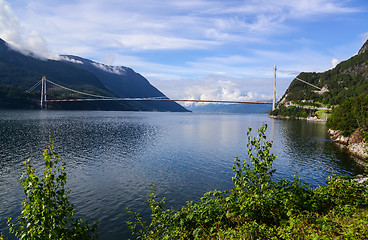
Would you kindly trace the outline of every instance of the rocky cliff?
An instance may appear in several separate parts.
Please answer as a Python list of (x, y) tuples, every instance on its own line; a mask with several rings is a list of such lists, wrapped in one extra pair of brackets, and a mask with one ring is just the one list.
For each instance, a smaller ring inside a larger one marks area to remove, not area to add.
[(355, 132), (349, 137), (345, 137), (342, 135), (340, 130), (335, 130), (329, 129), (328, 132), (330, 136), (333, 141), (339, 144), (345, 149), (353, 155), (365, 161), (365, 165), (368, 165), (368, 150), (367, 143), (364, 142), (362, 138), (361, 132), (358, 130)]

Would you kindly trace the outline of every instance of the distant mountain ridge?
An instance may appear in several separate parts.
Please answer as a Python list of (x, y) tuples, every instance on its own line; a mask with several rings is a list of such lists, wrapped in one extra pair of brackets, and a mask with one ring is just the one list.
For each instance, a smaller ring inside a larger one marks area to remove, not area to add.
[[(4, 41), (0, 38), (0, 87), (8, 86), (19, 90), (14, 91), (26, 90), (36, 83), (45, 75), (50, 80), (62, 85), (78, 90), (106, 96), (113, 96), (122, 98), (127, 97), (135, 97), (139, 98), (148, 97), (166, 97), (163, 93), (149, 83), (147, 79), (130, 68), (119, 66), (109, 66), (76, 56), (66, 55), (60, 56), (60, 60), (40, 59), (31, 54), (27, 55), (13, 49)], [(148, 111), (187, 111), (185, 108), (175, 102), (158, 102), (140, 101), (130, 102), (108, 101), (110, 102), (69, 103), (51, 104), (50, 108), (61, 109), (80, 109), (103, 110), (125, 110)], [(0, 107), (11, 108), (11, 104), (5, 104), (1, 105), (1, 103), (11, 101), (11, 96), (8, 98), (0, 99)], [(25, 104), (24, 108), (28, 108)], [(33, 99), (33, 96), (28, 97)]]
[(302, 72), (296, 77), (301, 79), (317, 86), (323, 90), (320, 91), (313, 87), (294, 79), (279, 102), (280, 105), (284, 105), (288, 102), (298, 102), (303, 101), (318, 102), (327, 105), (332, 106), (341, 104), (346, 97), (355, 97), (364, 94), (368, 94), (368, 39), (358, 52), (358, 53), (347, 60), (341, 62), (334, 68), (321, 73), (309, 72)]
[(199, 105), (195, 105), (187, 107), (187, 109), (194, 112), (213, 113), (236, 113), (257, 114), (268, 114), (272, 110), (272, 106), (269, 104), (248, 104), (240, 103), (238, 104), (213, 104)]

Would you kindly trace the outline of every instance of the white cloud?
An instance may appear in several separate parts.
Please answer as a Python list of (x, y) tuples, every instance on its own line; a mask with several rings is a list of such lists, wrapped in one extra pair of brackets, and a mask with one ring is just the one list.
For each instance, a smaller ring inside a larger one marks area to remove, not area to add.
[(4, 40), (8, 42), (8, 43), (15, 44), (19, 41), (21, 37), (20, 28), (20, 24), (17, 18), (13, 13), (10, 8), (10, 7), (5, 1), (1, 0), (0, 1), (0, 35)]
[(332, 68), (335, 68), (336, 66), (340, 61), (338, 59), (334, 58), (331, 60), (331, 64)]
[(247, 91), (244, 87), (239, 86), (234, 82), (230, 80), (219, 80), (217, 81), (213, 79), (209, 79), (202, 82), (197, 82), (197, 85), (191, 86), (187, 86), (185, 89), (185, 98), (188, 99), (213, 100), (221, 100), (244, 101), (263, 101), (271, 99), (272, 95), (263, 94), (250, 90)]
[[(173, 80), (167, 81), (155, 79), (150, 79), (151, 82), (159, 89), (173, 99), (185, 99), (218, 100), (227, 100), (250, 101), (256, 101), (260, 100), (263, 101), (272, 99), (273, 91), (273, 79), (264, 78), (264, 79), (237, 78), (221, 75), (216, 75), (212, 74), (202, 78)], [(280, 80), (278, 88), (286, 88), (290, 81)], [(279, 96), (284, 90), (279, 92)]]
[(166, 37), (157, 35), (141, 34), (136, 35), (130, 34), (132, 35), (121, 35), (118, 41), (123, 47), (129, 48), (133, 50), (157, 50), (180, 49), (201, 49), (208, 48), (211, 46), (219, 44), (213, 41), (203, 40), (194, 40), (181, 38), (171, 37)]
[(288, 1), (293, 10), (294, 15), (297, 16), (310, 16), (320, 14), (329, 14), (346, 13), (350, 13), (359, 12), (360, 10), (356, 8), (346, 7), (342, 6), (345, 4), (343, 1), (335, 0), (301, 0), (297, 1)]
[(116, 44), (129, 50), (156, 50), (179, 49), (202, 49), (234, 41), (250, 41), (255, 42), (264, 41), (264, 35), (278, 34), (291, 29), (285, 23), (288, 19), (303, 18), (309, 21), (310, 16), (317, 15), (343, 13), (356, 11), (355, 9), (344, 7), (340, 2), (333, 0), (305, 0), (295, 1), (289, 0), (271, 1), (267, 0), (253, 1), (211, 1), (207, 0), (197, 1), (150, 1), (146, 0), (136, 1), (125, 0), (124, 5), (120, 1), (114, 0), (104, 1), (90, 0), (92, 1), (65, 2), (46, 4), (41, 1), (33, 1), (28, 4), (28, 16), (31, 21), (27, 21), (28, 26), (36, 26), (55, 42), (60, 35), (65, 39), (83, 47), (83, 44), (100, 44), (107, 47), (117, 46)]
[(363, 42), (367, 41), (368, 37), (368, 32), (364, 32), (366, 33), (361, 34), (361, 36), (363, 40)]
[(296, 1), (292, 0), (280, 0), (276, 1), (264, 0), (258, 0), (256, 1), (246, 1), (240, 6), (229, 8), (223, 8), (221, 11), (231, 14), (241, 13), (250, 14), (260, 13), (263, 14), (272, 14), (275, 16), (280, 16), (281, 19), (283, 15), (284, 16), (291, 16), (297, 18), (304, 18), (308, 16), (323, 14), (327, 14), (346, 13), (350, 13), (360, 11), (355, 8), (345, 7), (344, 2), (336, 0), (300, 0)]
[(66, 56), (59, 56), (58, 60), (61, 60), (70, 62), (78, 64), (83, 64), (83, 62), (72, 58), (70, 58)]
[[(340, 1), (330, 0), (303, 0), (297, 1), (289, 0), (271, 1), (267, 0), (249, 1), (211, 1), (207, 0), (197, 1), (151, 1), (145, 0), (137, 1), (125, 0), (124, 5), (118, 0), (99, 1), (95, 0), (78, 2), (72, 1), (54, 2), (34, 1), (24, 1), (27, 7), (27, 13), (22, 16), (28, 28), (37, 27), (38, 32), (50, 39), (54, 48), (66, 41), (71, 42), (78, 48), (87, 45), (114, 47), (118, 46), (133, 50), (199, 49), (207, 48), (234, 41), (250, 41), (255, 42), (264, 41), (264, 34), (277, 34), (290, 28), (285, 23), (286, 19), (301, 18), (309, 20), (309, 16), (326, 14), (347, 13), (357, 11), (356, 9), (345, 7)], [(10, 22), (14, 21), (14, 16), (11, 17)], [(0, 1), (4, 6), (4, 0)]]
[(0, 0), (0, 36), (3, 40), (7, 42), (14, 48), (26, 54), (30, 54), (30, 52), (38, 56), (46, 58), (52, 55), (48, 50), (46, 40), (36, 31), (32, 29), (29, 33), (23, 28), (18, 19), (14, 14), (8, 4), (4, 0)]
[(104, 53), (104, 58), (103, 63), (107, 64), (108, 65), (113, 65), (113, 64), (115, 60), (116, 54), (110, 54), (106, 53), (105, 55)]
[[(277, 1), (263, 0), (232, 1), (214, 0), (138, 0), (72, 1), (16, 0), (9, 2), (12, 7), (17, 6), (18, 19), (4, 0), (0, 0), (0, 37), (5, 36), (15, 45), (47, 55), (49, 46), (56, 53), (77, 55), (104, 63), (108, 65), (116, 64), (130, 67), (145, 76), (165, 94), (184, 97), (197, 96), (204, 89), (203, 96), (223, 98), (227, 97), (240, 98), (256, 98), (260, 96), (269, 96), (272, 92), (266, 82), (273, 78), (273, 65), (278, 64), (278, 77), (286, 79), (282, 86), (288, 86), (287, 82), (301, 71), (323, 71), (329, 69), (332, 57), (343, 59), (343, 55), (334, 53), (342, 47), (334, 43), (331, 47), (321, 41), (328, 41), (322, 37), (317, 39), (305, 32), (315, 28), (310, 23), (338, 22), (335, 17), (348, 13), (358, 12), (360, 10), (349, 6), (349, 1), (327, 0), (281, 0)], [(316, 48), (327, 46), (331, 49), (324, 51)], [(205, 77), (217, 72), (217, 77)], [(188, 94), (183, 96), (183, 89), (187, 89)], [(368, 33), (361, 35), (367, 40)], [(258, 79), (267, 79), (264, 83)]]
[(126, 69), (125, 71), (124, 67), (118, 66), (111, 66), (95, 62), (92, 62), (92, 66), (93, 65), (98, 68), (99, 68), (104, 71), (120, 75), (124, 75), (126, 73)]

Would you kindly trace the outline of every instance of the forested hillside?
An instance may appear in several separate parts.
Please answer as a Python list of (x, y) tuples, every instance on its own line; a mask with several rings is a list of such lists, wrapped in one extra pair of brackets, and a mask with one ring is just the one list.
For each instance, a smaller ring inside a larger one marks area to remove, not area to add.
[(322, 92), (315, 88), (295, 79), (293, 80), (280, 101), (279, 104), (284, 104), (289, 101), (296, 102), (306, 100), (312, 102), (319, 102), (326, 105), (332, 106), (341, 104), (347, 97), (356, 97), (360, 95), (368, 93), (368, 40), (356, 55), (347, 60), (340, 63), (334, 68), (323, 73), (305, 72), (301, 73), (296, 77), (322, 88)]
[[(95, 62), (90, 60), (75, 56), (67, 55), (61, 56), (63, 60), (79, 68), (86, 70), (91, 73), (99, 79), (103, 86), (116, 96), (120, 97), (137, 98), (166, 97), (162, 92), (149, 83), (149, 81), (140, 74), (135, 72), (133, 69), (121, 66), (111, 66)], [(187, 111), (183, 107), (175, 102), (160, 102), (144, 101), (146, 102), (138, 101), (132, 101), (128, 103), (133, 107), (140, 110), (169, 111)]]
[(297, 77), (322, 89), (321, 91), (296, 79), (294, 79), (280, 101), (277, 109), (271, 112), (271, 115), (280, 117), (307, 117), (316, 114), (317, 107), (332, 108), (326, 115), (330, 114), (327, 120), (327, 126), (332, 129), (336, 130), (340, 130), (342, 135), (348, 137), (354, 133), (359, 135), (359, 138), (368, 143), (368, 39), (358, 53), (349, 59), (340, 63), (334, 68), (322, 73), (300, 73)]
[[(35, 84), (45, 75), (48, 79), (63, 86), (81, 91), (99, 95), (115, 97), (147, 97), (160, 96), (164, 97), (166, 96), (153, 86), (141, 75), (128, 68), (107, 66), (95, 62), (88, 67), (81, 67), (85, 64), (76, 64), (72, 61), (44, 59), (38, 57), (31, 53), (24, 53), (13, 49), (4, 41), (0, 38), (0, 92), (7, 92), (11, 87), (12, 91), (1, 97), (0, 108), (13, 109), (33, 109), (39, 96), (32, 94), (27, 94), (24, 92)], [(173, 102), (163, 104), (158, 102), (153, 103), (145, 101), (138, 102), (124, 102), (120, 101), (100, 102), (59, 103), (54, 103), (47, 105), (53, 109), (78, 109), (101, 110), (125, 110), (148, 111), (188, 111), (177, 103)], [(109, 72), (108, 69), (101, 69), (100, 66), (125, 69), (130, 73), (123, 78), (118, 74), (114, 72)], [(55, 88), (53, 94), (61, 94)], [(119, 89), (125, 89), (126, 91), (115, 92)], [(93, 61), (85, 59), (86, 64)], [(15, 90), (21, 94), (14, 94)]]

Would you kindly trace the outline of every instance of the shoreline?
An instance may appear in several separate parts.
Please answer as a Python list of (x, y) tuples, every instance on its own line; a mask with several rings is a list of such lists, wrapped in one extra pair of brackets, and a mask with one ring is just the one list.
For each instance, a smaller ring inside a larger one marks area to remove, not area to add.
[(336, 143), (338, 146), (347, 151), (352, 155), (359, 164), (366, 166), (368, 166), (368, 148), (366, 144), (362, 139), (359, 132), (356, 132), (349, 137), (345, 137), (341, 135), (341, 130), (336, 130), (330, 129), (327, 131), (332, 141)]
[[(341, 130), (336, 130), (328, 129), (327, 133), (328, 133), (331, 140), (335, 143), (341, 148), (348, 152), (354, 159), (358, 164), (368, 167), (368, 148), (367, 144), (363, 141), (359, 132), (354, 133), (351, 137), (345, 137), (341, 135)], [(318, 122), (327, 122), (323, 119), (313, 118), (293, 117), (285, 116), (279, 116), (269, 115), (270, 118), (277, 119), (289, 119), (304, 120)]]
[(324, 119), (319, 119), (315, 117), (310, 117), (306, 118), (302, 117), (295, 117), (285, 116), (281, 116), (269, 115), (270, 118), (277, 119), (289, 119), (304, 120), (318, 122), (325, 122), (328, 120)]

